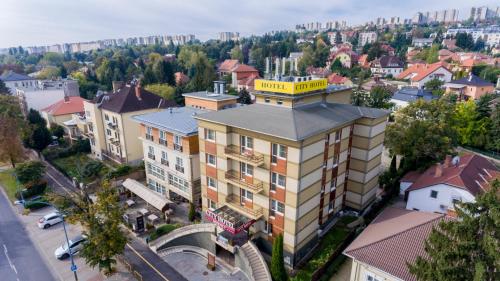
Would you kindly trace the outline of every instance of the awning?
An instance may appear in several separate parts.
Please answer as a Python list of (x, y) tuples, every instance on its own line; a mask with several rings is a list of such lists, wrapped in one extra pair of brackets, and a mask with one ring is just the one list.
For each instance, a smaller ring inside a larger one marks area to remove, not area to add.
[(147, 187), (135, 180), (127, 178), (122, 184), (125, 188), (144, 200), (149, 204), (157, 209), (161, 211), (165, 211), (168, 204), (172, 203), (170, 200), (151, 190)]
[(225, 230), (233, 234), (236, 234), (244, 230), (247, 230), (255, 221), (255, 220), (248, 218), (242, 214), (235, 211), (228, 207), (224, 205), (224, 206), (212, 211), (208, 208), (205, 213), (205, 217), (210, 221), (215, 223)]

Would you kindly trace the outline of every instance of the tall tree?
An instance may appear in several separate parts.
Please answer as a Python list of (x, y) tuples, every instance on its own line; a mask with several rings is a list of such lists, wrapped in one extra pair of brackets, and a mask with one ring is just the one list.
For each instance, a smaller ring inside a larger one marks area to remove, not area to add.
[(7, 95), (11, 94), (10, 91), (10, 89), (6, 87), (5, 83), (1, 80), (0, 81), (0, 95)]
[(230, 52), (231, 58), (231, 59), (235, 59), (239, 61), (241, 63), (243, 63), (244, 58), (243, 53), (239, 45), (236, 45), (236, 46), (232, 48)]
[(480, 117), (475, 101), (469, 100), (470, 101), (458, 103), (455, 107), (454, 118), (454, 129), (456, 130), (459, 144), (483, 148), (489, 141), (488, 136), (488, 132), (490, 125), (490, 119), (487, 117)]
[(30, 161), (18, 165), (15, 170), (18, 180), (23, 184), (34, 184), (40, 181), (42, 178), (45, 172), (45, 166), (42, 162), (38, 161)]
[(366, 106), (371, 107), (384, 109), (388, 109), (392, 107), (393, 103), (389, 102), (392, 96), (389, 90), (385, 87), (380, 86), (376, 86), (374, 87), (373, 87), (368, 97), (366, 104)]
[(408, 264), (409, 270), (419, 281), (489, 281), (498, 280), (499, 274), (498, 270), (500, 263), (500, 230), (500, 201), (498, 196), (500, 181), (494, 180), (489, 191), (476, 197), (476, 202), (455, 204), (457, 219), (453, 220), (442, 220), (436, 228), (435, 226), (425, 244), (426, 257), (418, 257), (413, 264)]
[(273, 280), (276, 281), (286, 281), (288, 278), (284, 264), (283, 251), (283, 237), (280, 233), (275, 239), (273, 243), (272, 255), (271, 260), (271, 275)]
[(487, 148), (492, 150), (498, 153), (500, 152), (500, 103), (497, 103), (493, 109), (491, 115), (491, 127), (489, 131), (489, 137), (490, 141), (487, 145)]
[(427, 81), (424, 85), (425, 89), (432, 92), (433, 95), (438, 96), (442, 96), (444, 93), (444, 89), (443, 91), (442, 87), (444, 84), (444, 82), (439, 79), (436, 79), (438, 78)]
[(24, 152), (21, 139), (19, 134), (19, 130), (18, 121), (14, 118), (8, 116), (3, 118), (3, 115), (0, 119), (0, 162), (9, 162), (12, 167), (16, 168), (16, 163), (20, 161), (24, 156)]
[(27, 118), (28, 122), (32, 125), (43, 126), (47, 126), (46, 121), (37, 110), (31, 108), (28, 113)]
[(252, 100), (250, 95), (247, 90), (243, 88), (243, 89), (240, 90), (238, 94), (238, 102), (242, 104), (252, 104)]

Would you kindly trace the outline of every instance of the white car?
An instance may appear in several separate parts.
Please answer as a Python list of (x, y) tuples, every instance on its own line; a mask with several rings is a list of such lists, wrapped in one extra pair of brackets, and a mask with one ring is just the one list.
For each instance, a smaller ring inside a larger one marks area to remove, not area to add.
[(83, 247), (84, 243), (86, 242), (86, 238), (83, 234), (73, 238), (69, 240), (69, 248), (67, 243), (66, 242), (55, 250), (54, 254), (56, 258), (61, 260), (69, 257), (70, 253), (69, 249), (71, 249), (71, 252), (73, 255), (80, 251)]
[(53, 225), (54, 225), (63, 221), (63, 218), (61, 214), (57, 212), (52, 212), (39, 219), (38, 223), (38, 227), (41, 229), (46, 229)]

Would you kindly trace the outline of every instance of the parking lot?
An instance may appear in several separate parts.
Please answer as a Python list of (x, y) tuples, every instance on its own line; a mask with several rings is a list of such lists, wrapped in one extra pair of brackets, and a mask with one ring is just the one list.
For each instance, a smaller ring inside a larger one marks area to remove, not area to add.
[[(28, 215), (23, 215), (19, 217), (23, 223), (33, 242), (42, 256), (44, 258), (56, 277), (63, 281), (74, 280), (74, 275), (70, 268), (71, 264), (70, 259), (62, 260), (55, 259), (54, 250), (65, 242), (65, 238), (62, 223), (57, 224), (47, 229), (39, 229), (37, 225), (37, 221), (46, 214), (52, 212), (54, 208), (46, 207), (32, 212)], [(117, 267), (118, 272), (111, 277), (106, 279), (104, 275), (99, 272), (97, 268), (91, 269), (79, 255), (75, 255), (74, 260), (77, 268), (78, 279), (90, 281), (109, 280), (134, 280), (122, 265)], [(71, 238), (81, 234), (81, 228), (77, 225), (73, 225), (67, 224), (68, 238)]]

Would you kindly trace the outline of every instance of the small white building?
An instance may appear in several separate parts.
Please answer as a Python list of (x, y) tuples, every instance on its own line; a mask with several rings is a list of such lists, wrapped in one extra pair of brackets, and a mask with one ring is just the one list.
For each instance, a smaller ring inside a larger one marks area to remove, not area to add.
[(408, 68), (402, 72), (396, 77), (399, 79), (409, 79), (410, 83), (410, 86), (420, 88), (420, 89), (424, 87), (425, 83), (431, 80), (436, 79), (440, 80), (445, 83), (450, 82), (452, 78), (452, 71), (447, 68), (445, 63), (441, 62), (438, 62), (433, 64), (416, 64)]
[(0, 76), (0, 80), (1, 80), (5, 83), (6, 87), (10, 89), (10, 94), (14, 95), (16, 93), (16, 89), (19, 89), (25, 91), (29, 91), (33, 90), (37, 88), (37, 82), (38, 80), (32, 77), (22, 74), (16, 73), (12, 71), (9, 71)]
[(406, 209), (420, 211), (440, 213), (446, 214), (454, 211), (454, 204), (458, 202), (474, 202), (477, 195), (488, 190), (491, 182), (495, 179), (500, 179), (500, 170), (485, 158), (474, 154), (467, 154), (463, 156), (452, 158), (448, 156), (443, 164), (438, 163), (428, 169), (418, 177), (412, 172), (403, 177), (400, 187), (400, 192), (405, 193), (407, 200)]
[(373, 43), (377, 41), (378, 36), (376, 32), (363, 32), (359, 33), (358, 45), (360, 46), (364, 46), (364, 45)]

